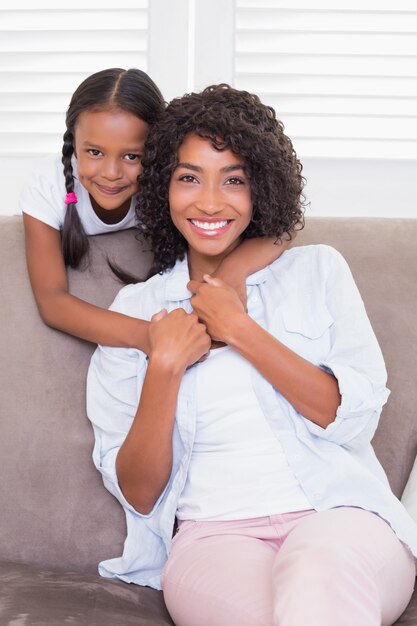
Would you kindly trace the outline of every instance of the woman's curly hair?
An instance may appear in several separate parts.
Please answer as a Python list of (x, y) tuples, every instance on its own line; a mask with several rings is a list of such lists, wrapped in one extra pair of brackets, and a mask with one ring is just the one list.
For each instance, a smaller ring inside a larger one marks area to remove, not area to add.
[(161, 272), (173, 266), (178, 259), (183, 259), (187, 249), (187, 242), (173, 224), (169, 209), (169, 187), (171, 176), (178, 162), (178, 151), (185, 138), (192, 133), (208, 139), (217, 150), (229, 149), (243, 158), (250, 183), (253, 211), (251, 222), (243, 234), (244, 238), (270, 236), (291, 238), (294, 231), (302, 228), (304, 209), (302, 166), (297, 157), (290, 140), (284, 133), (283, 124), (276, 118), (275, 111), (261, 102), (258, 96), (235, 89), (226, 84), (208, 86), (200, 93), (191, 93), (172, 100), (151, 130), (146, 143), (140, 185), (139, 199), (136, 209), (139, 230), (151, 244), (154, 255), (154, 263), (151, 273)]

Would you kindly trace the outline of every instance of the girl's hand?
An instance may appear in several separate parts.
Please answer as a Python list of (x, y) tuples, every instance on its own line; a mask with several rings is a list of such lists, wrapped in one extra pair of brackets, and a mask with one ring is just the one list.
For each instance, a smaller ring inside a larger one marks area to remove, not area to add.
[(267, 266), (279, 257), (289, 246), (290, 240), (284, 235), (280, 241), (275, 237), (261, 237), (250, 239), (246, 239), (239, 244), (236, 248), (223, 259), (213, 275), (213, 277), (219, 278), (224, 281), (236, 291), (245, 308), (247, 303), (246, 284), (246, 278), (255, 272)]
[(245, 310), (247, 305), (247, 292), (246, 279), (247, 277), (245, 273), (241, 273), (241, 276), (235, 271), (232, 276), (229, 272), (222, 269), (220, 265), (212, 279), (219, 279), (224, 283), (229, 286), (235, 291)]
[(214, 340), (228, 343), (228, 336), (233, 327), (237, 315), (246, 315), (244, 307), (235, 290), (219, 278), (214, 278), (206, 274), (202, 283), (192, 280), (187, 285), (188, 289), (194, 294), (191, 299), (192, 306), (199, 319), (203, 322), (209, 334)]
[(204, 324), (200, 322), (195, 313), (188, 314), (181, 307), (169, 313), (164, 309), (152, 316), (149, 327), (150, 360), (156, 361), (165, 367), (171, 368), (175, 371), (184, 371), (188, 367), (201, 359), (209, 351), (211, 341)]

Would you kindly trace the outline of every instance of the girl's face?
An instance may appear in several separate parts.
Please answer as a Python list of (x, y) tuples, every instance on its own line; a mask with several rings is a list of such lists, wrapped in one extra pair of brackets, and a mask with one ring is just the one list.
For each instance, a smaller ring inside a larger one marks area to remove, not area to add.
[(90, 195), (93, 207), (98, 216), (107, 223), (119, 222), (128, 212), (132, 196), (138, 192), (137, 178), (141, 171), (141, 160), (144, 145), (149, 129), (148, 124), (133, 114), (120, 109), (112, 109), (103, 111), (84, 111), (79, 115), (75, 129), (75, 154), (77, 158), (78, 179)]
[(246, 173), (243, 159), (228, 149), (219, 151), (212, 147), (211, 142), (196, 135), (188, 135), (180, 147), (178, 153), (178, 164), (172, 174), (169, 189), (170, 214), (174, 224), (188, 242), (189, 250), (189, 261), (194, 268), (196, 263), (203, 272), (214, 271), (223, 258), (239, 244), (241, 235), (250, 222), (252, 214), (252, 205), (250, 183)]

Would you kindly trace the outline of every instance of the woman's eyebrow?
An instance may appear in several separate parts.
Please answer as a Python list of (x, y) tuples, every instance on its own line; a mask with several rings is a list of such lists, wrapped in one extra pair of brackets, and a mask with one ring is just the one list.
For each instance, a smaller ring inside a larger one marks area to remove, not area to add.
[[(200, 166), (185, 162), (181, 162), (176, 165), (176, 169), (178, 168), (182, 168), (189, 169), (193, 171), (199, 172), (203, 171), (204, 168)], [(226, 166), (220, 169), (221, 172), (230, 172), (240, 170), (245, 170), (245, 168), (243, 164), (236, 164), (232, 165)]]
[(176, 169), (179, 168), (183, 168), (188, 169), (199, 172), (203, 170), (202, 169), (201, 167), (190, 163), (185, 162), (181, 162), (176, 165)]
[(245, 170), (245, 168), (243, 164), (236, 164), (234, 165), (226, 166), (222, 168), (221, 169), (222, 172), (230, 172), (240, 170)]

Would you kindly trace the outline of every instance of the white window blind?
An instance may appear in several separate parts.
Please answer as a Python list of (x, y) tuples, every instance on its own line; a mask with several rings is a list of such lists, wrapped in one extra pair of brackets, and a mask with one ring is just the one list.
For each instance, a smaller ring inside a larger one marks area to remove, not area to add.
[(90, 74), (108, 67), (137, 67), (146, 71), (148, 63), (148, 0), (41, 0), (36, 3), (36, 9), (30, 0), (3, 0), (0, 9), (0, 157), (38, 156), (59, 151), (61, 147), (65, 114), (71, 95), (80, 82)]
[(417, 1), (410, 0), (324, 0), (236, 0), (235, 65), (234, 83), (237, 87), (258, 93), (264, 102), (274, 107), (301, 157), (349, 157), (417, 159)]

